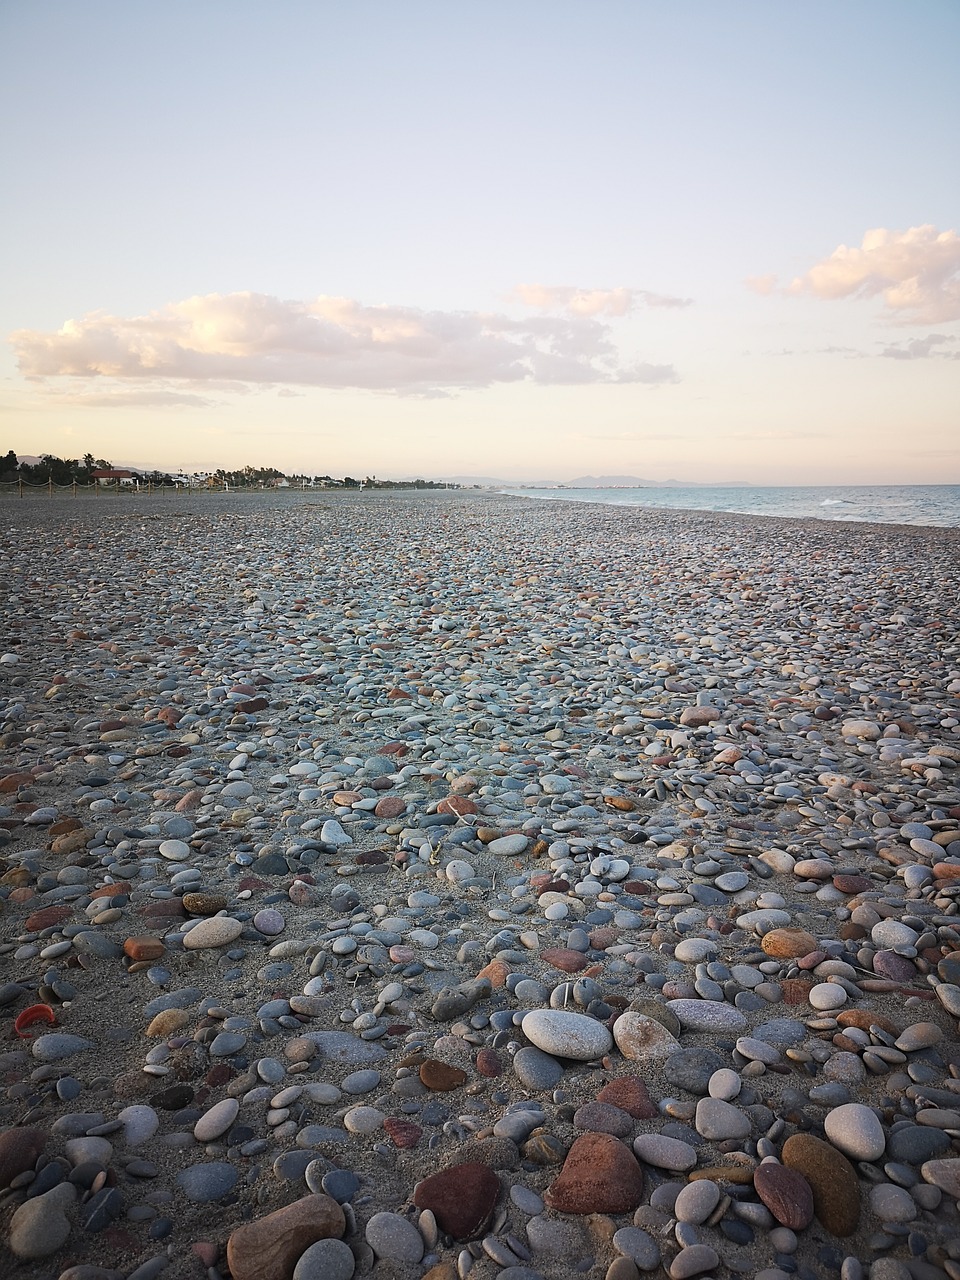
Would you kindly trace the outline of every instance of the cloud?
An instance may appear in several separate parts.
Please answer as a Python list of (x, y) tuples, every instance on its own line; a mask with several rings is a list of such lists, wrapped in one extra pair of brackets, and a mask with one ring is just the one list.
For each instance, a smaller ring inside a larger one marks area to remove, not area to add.
[(796, 296), (812, 295), (823, 300), (882, 297), (886, 308), (910, 323), (941, 323), (960, 318), (960, 236), (953, 230), (938, 232), (933, 225), (922, 225), (903, 232), (880, 228), (867, 231), (859, 248), (841, 245), (830, 255), (793, 280), (784, 292)]
[(776, 291), (777, 277), (774, 273), (765, 275), (748, 277), (744, 282), (748, 288), (762, 296), (769, 296)]
[(123, 389), (100, 392), (81, 390), (55, 396), (59, 403), (80, 407), (103, 408), (128, 408), (132, 406), (171, 407), (176, 408), (191, 407), (204, 408), (216, 406), (219, 402), (209, 397), (157, 387), (132, 390)]
[(609, 290), (597, 289), (584, 289), (571, 286), (548, 286), (540, 284), (519, 284), (510, 297), (529, 307), (547, 311), (562, 311), (574, 316), (591, 317), (602, 315), (621, 318), (641, 305), (653, 307), (683, 307), (691, 305), (692, 300), (622, 287)]
[(958, 343), (957, 337), (934, 333), (922, 338), (914, 338), (904, 342), (890, 344), (880, 351), (880, 356), (901, 360), (911, 360), (931, 358), (939, 358), (955, 360), (960, 359), (960, 350), (943, 350), (937, 349), (946, 346), (951, 347)]
[(11, 335), (21, 372), (29, 378), (108, 378), (123, 383), (213, 383), (305, 386), (424, 394), (526, 381), (544, 384), (615, 383), (661, 383), (677, 380), (672, 365), (622, 364), (610, 338), (609, 327), (586, 315), (534, 317), (519, 321), (498, 313), (428, 311), (404, 306), (366, 306), (350, 298), (321, 296), (311, 301), (289, 301), (266, 295), (244, 292), (191, 297), (142, 316), (123, 318), (97, 311), (66, 323), (56, 332), (21, 330)]

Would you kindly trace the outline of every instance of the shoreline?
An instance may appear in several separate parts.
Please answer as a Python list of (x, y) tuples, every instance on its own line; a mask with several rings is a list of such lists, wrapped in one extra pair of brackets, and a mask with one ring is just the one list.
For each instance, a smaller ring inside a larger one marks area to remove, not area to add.
[[(960, 605), (959, 529), (530, 499), (486, 491), (281, 492), (261, 494), (12, 498), (0, 504), (0, 562), (9, 585), (0, 679), (0, 1176), (0, 1257), (11, 1275), (55, 1280), (76, 1263), (103, 1268), (84, 1279), (227, 1276), (226, 1240), (246, 1222), (273, 1255), (271, 1212), (316, 1193), (337, 1203), (355, 1277), (454, 1280), (458, 1273), (508, 1280), (631, 1280), (648, 1273), (842, 1277), (950, 1278), (960, 1221)], [(799, 1134), (822, 1139), (821, 1168), (803, 1169), (820, 1216), (793, 1228), (794, 1196), (760, 1193), (753, 1172)], [(457, 1234), (449, 1202), (414, 1190), (440, 1168), (483, 1229)], [(13, 1019), (40, 1002), (57, 1020), (16, 1035)], [(849, 1170), (854, 1182), (836, 1195), (857, 1225), (842, 1235), (827, 1203)], [(491, 1171), (483, 1187), (455, 1171), (466, 1161)], [(234, 1280), (255, 1280), (233, 1250)]]
[(823, 517), (715, 510), (709, 508), (624, 505), (573, 499), (544, 499), (525, 494), (490, 489), (470, 490), (288, 490), (271, 491), (187, 492), (182, 495), (134, 493), (80, 494), (29, 494), (21, 498), (14, 494), (0, 494), (0, 512), (20, 510), (32, 516), (54, 503), (86, 505), (95, 502), (104, 513), (125, 511), (129, 514), (147, 513), (156, 512), (168, 504), (171, 511), (182, 511), (191, 503), (197, 504), (196, 511), (211, 511), (213, 502), (225, 509), (233, 509), (235, 504), (257, 501), (269, 508), (325, 505), (338, 502), (356, 502), (485, 501), (504, 500), (561, 505), (565, 508), (593, 508), (616, 513), (635, 512), (650, 516), (702, 517), (708, 519), (770, 522), (815, 527), (832, 530), (890, 531), (899, 535), (924, 535), (960, 538), (960, 525), (942, 525), (850, 520), (833, 520)]

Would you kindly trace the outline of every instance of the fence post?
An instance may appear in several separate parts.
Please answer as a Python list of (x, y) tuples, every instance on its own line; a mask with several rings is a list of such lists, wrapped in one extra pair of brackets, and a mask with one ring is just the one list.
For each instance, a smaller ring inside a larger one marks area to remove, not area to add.
[(23, 479), (18, 477), (18, 481), (19, 497), (22, 498), (23, 496)]

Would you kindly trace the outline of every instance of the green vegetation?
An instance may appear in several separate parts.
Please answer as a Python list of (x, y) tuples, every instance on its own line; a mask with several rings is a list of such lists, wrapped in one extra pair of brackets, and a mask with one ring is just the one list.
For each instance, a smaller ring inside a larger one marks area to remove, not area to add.
[[(273, 487), (371, 489), (440, 489), (461, 486), (419, 478), (412, 480), (381, 480), (369, 475), (362, 481), (349, 475), (339, 479), (326, 475), (286, 474), (277, 468), (246, 466), (232, 470), (220, 468), (214, 472), (175, 476), (155, 470), (150, 472), (130, 470), (133, 477), (141, 484), (204, 488), (255, 489)], [(61, 458), (51, 454), (43, 454), (37, 463), (19, 462), (16, 452), (11, 449), (0, 456), (0, 482), (23, 482), (30, 485), (90, 485), (96, 483), (94, 472), (115, 469), (110, 461), (86, 453), (81, 460)]]

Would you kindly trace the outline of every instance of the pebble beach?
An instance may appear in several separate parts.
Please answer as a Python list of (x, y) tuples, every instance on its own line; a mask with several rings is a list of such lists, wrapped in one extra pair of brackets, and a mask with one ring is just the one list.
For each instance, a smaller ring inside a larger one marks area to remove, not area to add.
[(960, 1280), (960, 530), (533, 501), (483, 492), (277, 493), (4, 498), (0, 518), (0, 1275), (33, 1280), (529, 1280), (755, 1277), (772, 1280)]

